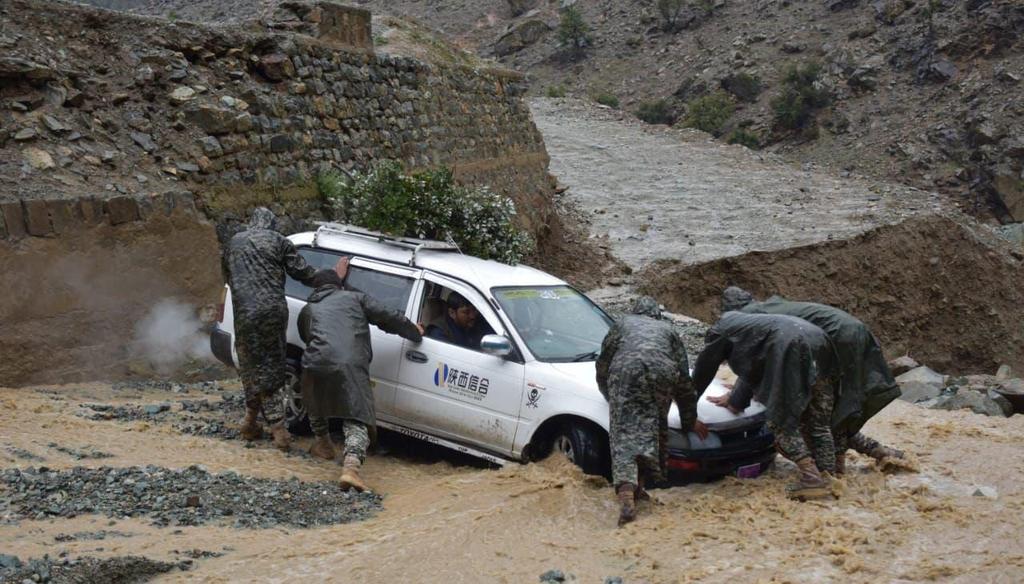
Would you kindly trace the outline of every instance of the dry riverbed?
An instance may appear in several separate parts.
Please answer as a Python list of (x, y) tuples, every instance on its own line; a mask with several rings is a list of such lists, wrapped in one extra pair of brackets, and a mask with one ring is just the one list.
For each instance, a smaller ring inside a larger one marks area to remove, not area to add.
[[(584, 476), (563, 459), (497, 469), (397, 440), (385, 441), (388, 451), (369, 457), (364, 475), (380, 496), (343, 499), (329, 485), (339, 474), (337, 463), (315, 462), (301, 451), (309, 441), (299, 440), (293, 453), (283, 454), (264, 442), (251, 447), (220, 432), (196, 432), (222, 415), (235, 416), (236, 382), (186, 386), (175, 392), (148, 386), (92, 384), (0, 390), (0, 463), (4, 477), (42, 472), (67, 477), (69, 468), (85, 467), (80, 476), (104, 473), (114, 477), (109, 488), (134, 494), (142, 472), (156, 473), (141, 490), (178, 487), (179, 508), (159, 510), (154, 493), (137, 496), (147, 508), (53, 514), (82, 500), (82, 491), (66, 488), (46, 492), (34, 513), (19, 508), (10, 482), (0, 483), (0, 550), (26, 562), (50, 554), (54, 582), (75, 565), (153, 575), (161, 581), (285, 581), (305, 576), (337, 581), (536, 582), (541, 574), (556, 568), (580, 582), (599, 582), (619, 576), (624, 582), (747, 581), (1019, 581), (1024, 572), (1022, 531), (1024, 416), (989, 418), (962, 412), (929, 411), (898, 401), (866, 427), (870, 434), (909, 451), (921, 464), (920, 474), (883, 474), (864, 458), (855, 458), (841, 497), (835, 502), (800, 504), (786, 500), (781, 491), (794, 470), (785, 462), (760, 479), (675, 487), (655, 492), (659, 505), (644, 506), (639, 522), (617, 530), (615, 503), (603, 480)], [(345, 510), (345, 522), (281, 520), (270, 508), (293, 506), (288, 518), (325, 512), (305, 497), (319, 488), (327, 511)], [(219, 491), (200, 491), (189, 507), (187, 481), (227, 482), (239, 490), (240, 504)], [(224, 411), (211, 406), (197, 413), (182, 403), (217, 402), (228, 396)], [(115, 412), (144, 412), (140, 415), (94, 416), (106, 404)], [(247, 505), (245, 500), (266, 496), (272, 500)]]

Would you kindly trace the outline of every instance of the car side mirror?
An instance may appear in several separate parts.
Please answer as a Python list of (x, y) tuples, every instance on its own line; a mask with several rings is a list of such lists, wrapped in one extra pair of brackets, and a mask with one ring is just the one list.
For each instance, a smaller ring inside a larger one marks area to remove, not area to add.
[(482, 337), (480, 344), (481, 351), (487, 354), (501, 357), (505, 357), (512, 353), (512, 345), (510, 340), (504, 336), (495, 334), (489, 334)]

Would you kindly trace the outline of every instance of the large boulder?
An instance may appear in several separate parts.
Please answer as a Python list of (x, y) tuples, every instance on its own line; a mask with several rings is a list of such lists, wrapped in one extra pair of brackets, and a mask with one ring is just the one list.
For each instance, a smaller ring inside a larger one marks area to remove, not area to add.
[(920, 366), (896, 377), (896, 381), (901, 385), (910, 382), (919, 382), (935, 386), (941, 389), (946, 383), (947, 376), (938, 373), (926, 366)]
[(919, 363), (908, 355), (904, 355), (888, 362), (890, 368), (893, 375), (898, 376), (921, 366)]
[(540, 19), (530, 19), (515, 25), (493, 45), (492, 50), (496, 56), (505, 56), (519, 51), (535, 43), (553, 28)]
[(900, 383), (901, 393), (899, 399), (912, 403), (924, 402), (935, 399), (940, 395), (942, 388), (931, 384), (915, 381)]
[(949, 410), (969, 409), (975, 413), (985, 415), (1007, 417), (1013, 415), (1013, 407), (1006, 398), (993, 391), (985, 393), (969, 390), (954, 391), (955, 392), (944, 392), (928, 406), (932, 409)]

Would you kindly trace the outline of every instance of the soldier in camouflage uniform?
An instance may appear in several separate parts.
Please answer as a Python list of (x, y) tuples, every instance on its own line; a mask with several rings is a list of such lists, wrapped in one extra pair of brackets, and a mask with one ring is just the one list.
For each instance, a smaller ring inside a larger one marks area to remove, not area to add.
[[(239, 371), (245, 393), (246, 413), (240, 427), (240, 436), (249, 441), (261, 438), (262, 430), (258, 418), (263, 402), (283, 386), (286, 380), (285, 357), (288, 310), (284, 294), (286, 274), (308, 285), (315, 271), (298, 253), (292, 242), (274, 230), (276, 218), (270, 210), (261, 207), (254, 210), (247, 229), (236, 234), (227, 242), (222, 253), (222, 261), (225, 278), (231, 289), (235, 332), (235, 346), (238, 356)], [(284, 449), (288, 447), (289, 434), (280, 421), (271, 428), (275, 444)]]
[(831, 424), (836, 447), (835, 466), (837, 474), (845, 474), (845, 453), (849, 448), (873, 458), (881, 464), (888, 459), (901, 459), (905, 457), (901, 451), (885, 446), (860, 432), (866, 422), (902, 394), (884, 358), (879, 342), (864, 323), (844, 311), (824, 304), (792, 301), (776, 296), (759, 303), (746, 291), (736, 287), (728, 287), (722, 294), (722, 311), (735, 310), (753, 314), (783, 314), (803, 319), (821, 328), (828, 336), (836, 351), (841, 378)]
[(832, 494), (815, 461), (827, 472), (835, 473), (835, 448), (830, 422), (835, 401), (834, 378), (835, 356), (831, 342), (821, 329), (802, 319), (783, 315), (749, 314), (732, 311), (727, 313), (707, 332), (706, 343), (695, 364), (693, 375), (696, 391), (702, 394), (714, 378), (721, 363), (726, 361), (738, 379), (729, 395), (708, 400), (738, 413), (746, 409), (754, 397), (766, 406), (768, 428), (774, 433), (778, 451), (798, 465), (801, 480), (788, 488), (789, 497), (799, 499), (824, 498)]
[(689, 375), (688, 360), (683, 343), (670, 324), (661, 320), (661, 311), (655, 299), (645, 296), (637, 300), (632, 309), (633, 315), (626, 315), (612, 326), (603, 341), (600, 355), (596, 364), (598, 387), (609, 404), (612, 478), (621, 507), (619, 526), (635, 519), (637, 499), (643, 496), (644, 473), (656, 480), (663, 478), (667, 453), (667, 417), (673, 399), (678, 406), (682, 428), (691, 429), (706, 438), (707, 430), (696, 418), (696, 398)]

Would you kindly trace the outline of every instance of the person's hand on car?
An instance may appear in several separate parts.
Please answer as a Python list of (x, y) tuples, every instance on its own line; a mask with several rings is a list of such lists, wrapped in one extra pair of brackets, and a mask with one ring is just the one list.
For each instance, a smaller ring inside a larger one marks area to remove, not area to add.
[(342, 256), (338, 261), (335, 267), (335, 271), (342, 280), (346, 278), (349, 266), (350, 260), (349, 256)]
[(699, 420), (696, 420), (693, 426), (692, 431), (698, 435), (702, 440), (706, 440), (709, 434), (709, 430), (705, 424)]
[(421, 336), (425, 335), (425, 327), (423, 323), (416, 323), (416, 326)]
[(729, 399), (731, 392), (728, 392), (720, 396), (708, 396), (706, 399), (717, 406), (726, 408), (734, 414), (738, 414), (742, 412), (729, 403)]

